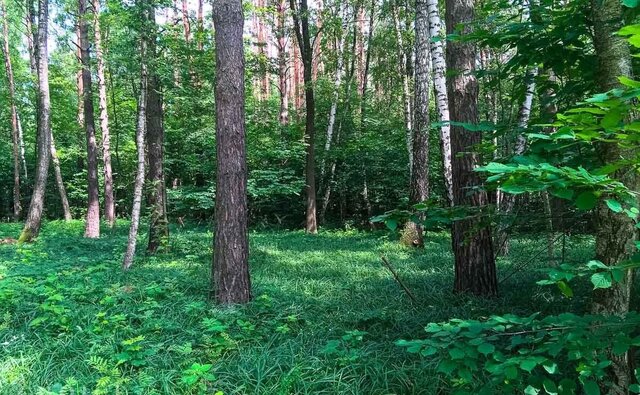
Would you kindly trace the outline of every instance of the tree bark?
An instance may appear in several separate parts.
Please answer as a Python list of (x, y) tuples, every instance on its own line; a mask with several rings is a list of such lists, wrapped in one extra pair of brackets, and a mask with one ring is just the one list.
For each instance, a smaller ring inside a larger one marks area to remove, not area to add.
[(7, 15), (5, 0), (0, 0), (0, 11), (3, 21), (3, 41), (2, 50), (5, 61), (5, 68), (8, 85), (11, 116), (12, 136), (12, 147), (14, 170), (13, 201), (13, 215), (15, 221), (19, 220), (22, 214), (21, 196), (20, 189), (20, 156), (19, 119), (16, 105), (15, 84), (10, 54), (9, 42), (8, 13)]
[(306, 162), (305, 166), (306, 182), (306, 233), (317, 234), (316, 205), (315, 164), (315, 103), (313, 82), (312, 78), (313, 64), (313, 55), (310, 36), (309, 23), (309, 12), (307, 4), (307, 0), (300, 0), (299, 11), (296, 6), (296, 0), (290, 0), (290, 5), (294, 21), (294, 28), (303, 62), (303, 68), (306, 110), (306, 117), (304, 141), (306, 145)]
[(87, 183), (88, 201), (84, 237), (91, 238), (98, 238), (100, 235), (100, 221), (99, 204), (98, 163), (97, 144), (95, 132), (95, 124), (93, 103), (92, 82), (90, 64), (90, 45), (88, 37), (88, 21), (87, 0), (78, 0), (79, 14), (79, 24), (80, 38), (79, 43), (81, 56), (83, 89), (82, 93), (87, 149)]
[[(416, 36), (415, 47), (415, 103), (412, 145), (413, 157), (410, 183), (409, 200), (410, 204), (416, 204), (427, 200), (429, 192), (429, 169), (428, 165), (429, 157), (429, 91), (430, 87), (429, 80), (429, 40), (430, 42), (427, 0), (416, 0), (415, 31)], [(410, 221), (408, 226), (415, 228), (416, 246), (420, 247), (424, 246), (422, 225)]]
[[(482, 223), (476, 216), (455, 222), (452, 231), (452, 241), (455, 258), (455, 278), (454, 291), (484, 296), (494, 296), (498, 294), (495, 262), (490, 228)], [(447, 50), (447, 68), (454, 73), (448, 80), (448, 92), (451, 120), (456, 122), (478, 124), (478, 84), (474, 73), (475, 69), (476, 51), (474, 42), (450, 41)], [(474, 150), (482, 140), (481, 133), (465, 131), (462, 126), (452, 126), (451, 133), (453, 160), (452, 160), (454, 199), (454, 206), (466, 206), (482, 210), (488, 203), (486, 191), (471, 189), (481, 184), (481, 179), (474, 170), (479, 162), (479, 156)], [(464, 36), (472, 33), (470, 24), (474, 19), (474, 0), (446, 0), (446, 18), (447, 34), (452, 34), (461, 25), (465, 25), (460, 33)]]
[(243, 30), (244, 19), (241, 0), (214, 0), (213, 7), (216, 53), (216, 82), (215, 87), (217, 131), (217, 176), (215, 222), (215, 242), (213, 264), (213, 295), (218, 303), (223, 304), (247, 303), (251, 298), (251, 286), (248, 262), (249, 249), (247, 224), (248, 220), (247, 205), (247, 173), (245, 131), (245, 110)]
[(281, 125), (287, 125), (289, 122), (289, 97), (288, 68), (287, 41), (285, 26), (286, 16), (286, 0), (277, 0), (276, 5), (276, 33), (278, 57), (278, 84), (280, 96), (280, 102), (279, 121)]
[[(145, 145), (147, 128), (146, 117), (148, 94), (147, 96), (148, 84), (147, 53), (149, 39), (144, 31), (142, 30), (140, 44), (140, 86), (138, 106), (136, 137), (136, 143), (138, 156), (137, 163), (137, 171), (134, 186), (134, 190), (130, 229), (128, 239), (127, 248), (124, 257), (122, 266), (125, 271), (131, 267), (135, 255), (138, 231), (139, 227), (142, 198), (145, 176)], [(149, 20), (149, 7), (146, 1), (142, 1), (143, 7), (143, 21)]]
[(25, 225), (19, 238), (19, 242), (31, 242), (38, 234), (41, 228), (42, 214), (44, 207), (47, 178), (50, 160), (51, 134), (50, 103), (48, 69), (48, 0), (40, 0), (39, 8), (37, 42), (38, 52), (37, 60), (38, 82), (38, 111), (39, 109), (37, 144), (37, 162), (34, 187)]
[(397, 53), (400, 64), (400, 69), (399, 71), (402, 76), (402, 94), (404, 118), (405, 122), (406, 144), (409, 161), (409, 170), (412, 171), (413, 167), (413, 151), (412, 112), (409, 76), (406, 69), (408, 58), (404, 46), (404, 41), (402, 35), (398, 13), (398, 7), (397, 0), (395, 0), (391, 8), (397, 44)]
[(50, 156), (52, 164), (54, 169), (54, 173), (56, 185), (60, 196), (61, 203), (63, 211), (63, 216), (65, 221), (71, 221), (72, 217), (70, 209), (70, 206), (67, 195), (66, 188), (63, 181), (61, 169), (54, 138), (51, 129), (50, 131), (51, 135), (49, 139), (50, 143)]
[(435, 100), (438, 117), (441, 124), (440, 129), (440, 147), (442, 156), (444, 180), (447, 200), (451, 206), (453, 202), (452, 161), (449, 116), (449, 107), (446, 80), (446, 64), (443, 45), (444, 39), (442, 35), (442, 23), (439, 12), (437, 0), (427, 0), (427, 5), (429, 17), (429, 28), (431, 40), (430, 49), (432, 62)]
[(100, 0), (93, 0), (94, 16), (94, 43), (97, 68), (97, 73), (99, 92), (100, 127), (102, 136), (103, 170), (104, 180), (104, 217), (109, 227), (113, 227), (115, 223), (115, 204), (113, 184), (113, 175), (111, 159), (111, 142), (109, 124), (107, 97), (107, 87), (105, 75), (105, 63), (102, 45), (102, 41), (100, 21)]
[[(614, 0), (592, 0), (591, 4), (594, 29), (594, 45), (598, 62), (596, 77), (599, 90), (606, 91), (620, 87), (618, 76), (630, 77), (632, 73), (630, 52), (626, 40), (615, 33), (623, 26), (621, 2)], [(623, 213), (614, 213), (602, 199), (595, 210), (596, 232), (596, 259), (608, 266), (614, 266), (629, 260), (636, 250), (635, 243), (638, 235), (633, 220)], [(628, 270), (623, 281), (614, 283), (611, 288), (595, 290), (592, 310), (594, 314), (615, 315), (624, 315), (629, 311), (634, 275), (633, 271)], [(629, 355), (618, 356), (612, 353), (609, 356), (613, 363), (609, 372), (614, 386), (608, 389), (608, 394), (619, 394), (628, 393), (628, 388), (634, 378)], [(595, 148), (601, 163), (612, 163), (626, 157), (635, 158), (638, 150), (624, 150), (616, 142), (598, 142)], [(637, 190), (639, 185), (637, 172), (627, 169), (621, 169), (610, 175), (614, 178), (622, 182), (631, 190)]]
[[(165, 198), (166, 194), (166, 186), (164, 174), (164, 148), (163, 103), (160, 81), (156, 71), (155, 61), (151, 61), (149, 67), (149, 74), (146, 122), (147, 126), (148, 171), (147, 178), (149, 189), (147, 200), (148, 206), (151, 207), (149, 236), (147, 252), (152, 254), (157, 252), (158, 248), (167, 242), (169, 236), (169, 232)], [(157, 59), (155, 40), (156, 31), (155, 10), (150, 11), (149, 29), (154, 32), (149, 41), (148, 49), (151, 59)]]

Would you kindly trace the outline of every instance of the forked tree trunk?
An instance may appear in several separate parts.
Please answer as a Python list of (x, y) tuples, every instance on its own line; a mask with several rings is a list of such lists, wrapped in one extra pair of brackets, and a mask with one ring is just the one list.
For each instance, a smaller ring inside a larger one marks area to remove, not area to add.
[(9, 96), (11, 116), (12, 136), (12, 147), (14, 170), (13, 201), (13, 212), (14, 220), (19, 220), (22, 214), (22, 210), (20, 188), (20, 156), (19, 119), (16, 104), (15, 89), (15, 85), (11, 61), (9, 43), (8, 39), (9, 35), (8, 28), (8, 16), (6, 9), (5, 0), (0, 0), (0, 11), (3, 21), (3, 41), (2, 50), (5, 61), (5, 68), (9, 91)]
[[(480, 219), (470, 218), (454, 222), (452, 233), (452, 241), (455, 258), (455, 292), (487, 296), (494, 296), (498, 294), (496, 269), (490, 228), (481, 224)], [(467, 41), (450, 41), (447, 50), (447, 68), (453, 73), (448, 81), (448, 92), (451, 121), (478, 124), (478, 84), (474, 73), (476, 56), (475, 44)], [(479, 163), (479, 156), (476, 151), (476, 146), (482, 142), (482, 135), (476, 132), (470, 133), (460, 126), (452, 126), (451, 131), (453, 161), (452, 162), (454, 195), (454, 205), (460, 207), (466, 206), (482, 210), (488, 205), (487, 193), (481, 190), (473, 191), (472, 188), (479, 186), (482, 182), (475, 170)], [(471, 33), (471, 23), (474, 19), (474, 0), (446, 0), (446, 25), (448, 34), (452, 34), (460, 24), (465, 26), (461, 33), (463, 37)]]
[[(594, 45), (598, 61), (597, 76), (597, 84), (601, 91), (607, 91), (620, 87), (618, 76), (631, 76), (632, 71), (630, 53), (626, 40), (615, 33), (623, 26), (621, 2), (614, 0), (592, 0), (591, 4), (594, 27)], [(614, 266), (628, 261), (636, 251), (635, 243), (638, 235), (633, 220), (623, 213), (614, 213), (602, 199), (596, 208), (595, 214), (596, 224), (596, 259), (608, 266)], [(608, 315), (624, 315), (629, 311), (633, 282), (633, 271), (628, 270), (623, 280), (615, 283), (610, 288), (594, 290), (592, 313)], [(619, 355), (610, 352), (609, 358), (613, 361), (608, 373), (614, 386), (608, 390), (608, 394), (619, 394), (628, 393), (628, 388), (634, 378), (629, 354)], [(636, 158), (637, 150), (624, 150), (615, 142), (599, 142), (596, 146), (597, 154), (602, 164), (612, 163), (624, 158)], [(637, 172), (629, 169), (620, 169), (609, 176), (622, 182), (631, 190), (637, 190), (639, 185)]]
[(88, 23), (87, 0), (79, 0), (78, 4), (79, 8), (79, 24), (80, 38), (79, 43), (81, 55), (82, 70), (83, 92), (82, 92), (87, 149), (87, 188), (88, 196), (85, 229), (84, 237), (91, 238), (98, 238), (100, 235), (100, 225), (98, 171), (97, 144), (95, 132), (95, 124), (93, 103), (92, 82), (90, 66), (90, 55), (88, 33)]
[(38, 30), (37, 36), (38, 56), (37, 66), (38, 76), (38, 106), (39, 114), (38, 121), (39, 125), (37, 139), (37, 162), (34, 187), (25, 225), (19, 238), (19, 242), (31, 242), (39, 233), (41, 226), (42, 215), (44, 207), (47, 178), (50, 161), (51, 122), (50, 117), (51, 111), (49, 90), (48, 67), (48, 0), (40, 0), (39, 5)]
[(104, 178), (104, 217), (109, 227), (113, 227), (115, 223), (115, 204), (113, 184), (113, 175), (111, 159), (111, 142), (109, 124), (107, 97), (107, 87), (105, 75), (105, 63), (102, 45), (102, 40), (100, 22), (100, 0), (93, 0), (94, 16), (94, 42), (97, 67), (97, 73), (99, 92), (100, 127), (102, 136), (103, 170)]
[[(429, 192), (429, 169), (428, 165), (429, 155), (429, 91), (430, 87), (429, 72), (429, 30), (428, 13), (426, 0), (416, 0), (415, 29), (416, 38), (415, 45), (415, 101), (413, 133), (412, 144), (413, 156), (409, 195), (409, 204), (416, 204), (427, 200)], [(422, 224), (410, 222), (406, 225), (411, 227), (415, 235), (414, 244), (419, 247), (424, 247)]]
[(433, 74), (435, 103), (440, 125), (440, 147), (442, 156), (444, 180), (445, 184), (446, 195), (449, 205), (453, 204), (452, 159), (450, 130), (449, 119), (449, 107), (446, 80), (446, 64), (443, 45), (444, 39), (442, 32), (442, 23), (438, 8), (438, 0), (427, 0), (427, 5), (429, 17), (429, 28), (431, 40), (430, 46)]
[[(125, 253), (122, 266), (125, 271), (131, 267), (135, 255), (139, 225), (143, 190), (145, 178), (145, 152), (146, 130), (147, 93), (148, 85), (147, 56), (148, 38), (144, 32), (141, 32), (140, 51), (140, 57), (141, 61), (140, 70), (140, 87), (138, 105), (136, 140), (137, 151), (138, 155), (136, 176), (134, 186), (133, 202), (131, 214), (131, 221), (126, 252)], [(147, 3), (143, 1), (143, 20), (149, 20), (149, 11)]]
[(306, 112), (305, 131), (304, 140), (306, 147), (306, 162), (305, 167), (306, 189), (306, 233), (317, 234), (316, 203), (315, 166), (315, 103), (313, 82), (312, 78), (313, 64), (313, 56), (309, 25), (309, 12), (307, 4), (307, 0), (300, 0), (299, 11), (296, 6), (296, 0), (290, 0), (290, 5), (294, 21), (294, 28), (303, 62), (303, 68)]
[[(147, 198), (148, 205), (151, 209), (150, 218), (149, 236), (147, 252), (156, 253), (159, 247), (167, 243), (169, 232), (165, 198), (166, 194), (163, 162), (164, 158), (164, 136), (162, 98), (160, 83), (156, 70), (156, 63), (151, 61), (149, 67), (148, 95), (146, 120), (147, 128), (148, 172), (147, 176), (149, 192)], [(148, 51), (152, 60), (157, 58), (155, 41), (156, 29), (155, 12), (153, 8), (150, 13), (149, 28), (153, 30), (153, 35), (149, 41)]]
[(276, 31), (278, 58), (278, 84), (280, 96), (280, 102), (279, 121), (281, 125), (287, 125), (289, 121), (289, 95), (288, 72), (287, 38), (285, 26), (286, 16), (286, 0), (277, 0), (276, 5)]
[(217, 186), (215, 218), (215, 240), (212, 276), (213, 295), (219, 304), (247, 303), (251, 298), (251, 286), (248, 262), (249, 246), (247, 224), (248, 220), (247, 205), (247, 173), (245, 131), (245, 107), (243, 29), (244, 20), (241, 0), (214, 0), (213, 7), (216, 54), (216, 81), (215, 88), (217, 144)]

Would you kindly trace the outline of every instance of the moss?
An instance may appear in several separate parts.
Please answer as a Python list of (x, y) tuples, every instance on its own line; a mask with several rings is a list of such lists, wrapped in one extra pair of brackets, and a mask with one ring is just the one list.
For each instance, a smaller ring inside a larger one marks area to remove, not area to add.
[(20, 238), (19, 236), (18, 243), (20, 243), (18, 244), (31, 242), (33, 239), (33, 233), (29, 228), (25, 227), (21, 233)]

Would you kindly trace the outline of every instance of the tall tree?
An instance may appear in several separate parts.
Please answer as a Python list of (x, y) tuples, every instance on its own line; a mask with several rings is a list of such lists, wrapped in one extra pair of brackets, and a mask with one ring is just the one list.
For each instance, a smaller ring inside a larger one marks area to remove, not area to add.
[[(146, 24), (143, 23), (142, 30), (140, 34), (140, 85), (138, 105), (136, 136), (137, 156), (137, 169), (134, 186), (130, 228), (127, 246), (122, 265), (123, 270), (127, 270), (131, 267), (135, 255), (137, 238), (139, 226), (143, 190), (145, 178), (145, 152), (146, 132), (147, 126), (146, 117), (148, 94), (148, 70), (147, 62), (148, 42), (149, 38), (146, 32)], [(149, 21), (149, 6), (146, 0), (141, 0), (142, 10), (142, 21)]]
[(294, 24), (294, 29), (302, 59), (303, 67), (306, 115), (304, 140), (306, 147), (305, 176), (306, 184), (306, 233), (317, 233), (316, 204), (315, 165), (315, 101), (313, 81), (312, 77), (313, 67), (313, 56), (309, 25), (309, 9), (307, 4), (307, 0), (300, 0), (299, 5), (296, 5), (296, 0), (290, 0), (290, 5), (292, 12)]
[[(429, 155), (429, 92), (430, 88), (429, 69), (429, 40), (430, 42), (427, 0), (417, 0), (415, 14), (415, 32), (416, 36), (415, 45), (415, 102), (412, 147), (413, 157), (410, 183), (409, 200), (411, 204), (419, 203), (428, 199), (429, 189), (429, 169), (428, 165)], [(415, 227), (416, 243), (420, 247), (424, 246), (422, 227), (410, 221), (409, 226)]]
[(11, 116), (12, 138), (12, 147), (14, 167), (13, 204), (13, 212), (14, 220), (18, 220), (22, 216), (22, 211), (20, 187), (20, 150), (19, 121), (16, 103), (15, 85), (10, 53), (9, 40), (8, 13), (7, 15), (5, 0), (0, 0), (0, 11), (3, 21), (3, 37), (2, 50), (5, 62), (5, 68), (9, 91), (9, 96)]
[[(475, 69), (476, 53), (475, 44), (463, 39), (472, 32), (471, 24), (474, 19), (474, 0), (446, 0), (446, 19), (447, 35), (458, 34), (463, 38), (448, 43), (446, 58), (447, 67), (451, 74), (447, 82), (451, 122), (458, 123), (451, 128), (453, 189), (455, 206), (465, 206), (481, 210), (488, 204), (486, 191), (473, 189), (481, 184), (481, 179), (474, 169), (480, 164), (476, 146), (482, 142), (482, 134), (475, 132), (467, 132), (460, 124), (478, 124), (478, 84), (474, 73)], [(496, 295), (498, 291), (496, 269), (490, 228), (474, 215), (454, 223), (452, 229), (452, 241), (455, 258), (455, 276), (454, 291), (486, 296)]]
[(158, 58), (155, 42), (156, 31), (155, 10), (153, 6), (149, 14), (148, 29), (152, 33), (148, 47), (150, 58), (148, 70), (149, 74), (147, 97), (147, 111), (146, 115), (147, 129), (148, 171), (147, 176), (149, 192), (147, 198), (148, 205), (151, 209), (149, 235), (147, 251), (154, 254), (167, 239), (169, 235), (168, 222), (166, 210), (166, 188), (164, 170), (164, 145), (163, 100), (159, 77), (156, 70), (156, 64), (154, 60)]
[(85, 237), (90, 238), (99, 238), (100, 232), (99, 195), (97, 145), (95, 130), (95, 124), (93, 103), (92, 82), (90, 65), (91, 61), (90, 56), (90, 45), (88, 37), (88, 23), (87, 0), (78, 0), (79, 13), (78, 18), (80, 36), (79, 45), (81, 54), (83, 90), (82, 94), (84, 115), (84, 126), (86, 135), (87, 151), (87, 188), (88, 196), (85, 229)]
[(105, 60), (102, 45), (102, 39), (100, 21), (100, 0), (93, 0), (94, 16), (93, 24), (94, 30), (94, 44), (97, 69), (97, 76), (99, 92), (100, 127), (102, 140), (103, 165), (104, 185), (104, 217), (107, 223), (111, 228), (115, 223), (115, 204), (113, 184), (113, 175), (111, 159), (111, 140), (109, 126), (109, 121), (107, 99), (107, 87), (105, 75)]
[(278, 84), (280, 96), (280, 102), (279, 121), (281, 125), (287, 125), (289, 121), (289, 91), (290, 87), (288, 81), (289, 68), (288, 65), (287, 40), (286, 23), (286, 0), (276, 0), (276, 44), (278, 56)]
[(440, 125), (440, 147), (442, 156), (444, 180), (445, 184), (446, 196), (449, 204), (453, 204), (453, 187), (451, 161), (452, 161), (449, 116), (449, 107), (446, 80), (446, 63), (443, 46), (442, 23), (438, 7), (438, 0), (427, 0), (427, 6), (429, 18), (429, 29), (431, 40), (430, 47), (433, 75), (435, 103)]
[(215, 0), (213, 4), (216, 56), (216, 79), (215, 88), (217, 144), (217, 175), (215, 221), (215, 240), (212, 275), (213, 294), (217, 303), (224, 304), (246, 303), (251, 299), (251, 287), (248, 260), (249, 249), (247, 224), (248, 220), (247, 205), (247, 171), (245, 139), (245, 109), (243, 29), (244, 19), (241, 0)]
[(37, 58), (38, 90), (38, 108), (39, 112), (37, 134), (37, 162), (34, 186), (26, 221), (19, 239), (20, 242), (30, 242), (37, 236), (40, 230), (45, 199), (46, 186), (50, 160), (51, 134), (51, 110), (49, 88), (48, 63), (48, 27), (49, 5), (48, 0), (39, 0), (37, 39), (37, 48), (38, 54)]
[(410, 87), (409, 73), (407, 69), (408, 61), (409, 58), (406, 51), (401, 29), (398, 8), (398, 0), (394, 0), (391, 10), (394, 28), (397, 44), (397, 53), (399, 64), (399, 69), (402, 79), (402, 94), (406, 139), (406, 143), (409, 160), (409, 170), (412, 171), (413, 167), (413, 145), (412, 141), (413, 137), (411, 94)]
[[(631, 76), (632, 71), (630, 53), (626, 40), (615, 33), (622, 27), (622, 6), (619, 0), (592, 0), (591, 5), (594, 30), (593, 41), (598, 61), (596, 80), (599, 90), (606, 91), (620, 87), (619, 76)], [(596, 259), (608, 266), (615, 266), (629, 260), (636, 250), (637, 231), (632, 220), (625, 213), (614, 213), (602, 199), (596, 208), (595, 214), (596, 228)], [(609, 288), (595, 290), (592, 311), (597, 314), (623, 315), (629, 311), (633, 282), (633, 271), (628, 270), (624, 279), (615, 283)], [(608, 356), (613, 361), (610, 371), (614, 385), (607, 393), (616, 394), (628, 393), (628, 389), (633, 379), (632, 363), (628, 354), (618, 355), (612, 353)], [(596, 146), (596, 152), (602, 164), (612, 163), (626, 157), (633, 161), (637, 156), (638, 150), (623, 149), (619, 145), (608, 142), (599, 142)], [(622, 181), (630, 190), (637, 190), (640, 185), (637, 172), (626, 169), (619, 169), (609, 176)]]

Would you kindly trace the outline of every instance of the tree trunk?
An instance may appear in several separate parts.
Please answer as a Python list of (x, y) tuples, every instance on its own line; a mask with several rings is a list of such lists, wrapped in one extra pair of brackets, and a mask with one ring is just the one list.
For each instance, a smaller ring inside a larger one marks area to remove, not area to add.
[(400, 69), (399, 71), (402, 76), (402, 95), (406, 137), (406, 145), (408, 153), (409, 163), (409, 170), (412, 171), (413, 167), (413, 142), (412, 121), (411, 98), (409, 77), (406, 68), (408, 58), (405, 49), (398, 14), (398, 7), (397, 0), (394, 0), (394, 3), (391, 8), (397, 44), (397, 53), (400, 64)]
[[(413, 157), (410, 185), (409, 198), (410, 204), (416, 204), (427, 200), (429, 192), (429, 169), (428, 165), (429, 155), (429, 91), (430, 87), (429, 80), (429, 28), (427, 4), (426, 0), (416, 0), (415, 31), (416, 36), (415, 47), (415, 103), (412, 145)], [(422, 225), (410, 222), (408, 226), (412, 227), (415, 232), (415, 244), (419, 247), (424, 247)]]
[(186, 0), (182, 0), (182, 16), (183, 28), (186, 43), (188, 44), (190, 43), (191, 35), (190, 23), (189, 19), (188, 8), (188, 1)]
[(9, 91), (9, 96), (11, 115), (12, 137), (12, 146), (14, 170), (13, 203), (13, 212), (14, 220), (19, 220), (22, 214), (22, 210), (20, 188), (20, 153), (19, 122), (16, 104), (15, 89), (15, 85), (11, 61), (9, 44), (8, 17), (4, 0), (0, 0), (0, 11), (3, 21), (3, 41), (2, 50), (5, 61), (5, 68)]
[[(455, 258), (455, 280), (454, 291), (485, 296), (496, 296), (498, 291), (495, 262), (490, 228), (481, 224), (479, 219), (469, 218), (454, 222), (452, 233), (452, 241)], [(450, 41), (447, 50), (447, 68), (454, 73), (448, 80), (448, 92), (451, 121), (478, 124), (478, 84), (474, 73), (475, 69), (476, 51), (474, 42)], [(451, 133), (453, 159), (452, 162), (454, 198), (454, 205), (482, 209), (488, 204), (487, 193), (481, 190), (474, 191), (470, 189), (481, 185), (481, 179), (474, 170), (479, 162), (479, 155), (475, 152), (476, 146), (483, 141), (480, 133), (466, 131), (462, 126), (452, 126)], [(448, 34), (452, 34), (460, 24), (465, 26), (461, 32), (463, 37), (471, 33), (471, 23), (474, 19), (474, 0), (446, 0), (446, 25)]]
[(290, 0), (290, 4), (294, 21), (294, 28), (297, 39), (299, 45), (303, 63), (304, 84), (306, 108), (306, 117), (304, 141), (306, 145), (306, 163), (305, 167), (306, 181), (306, 233), (317, 234), (316, 205), (315, 164), (315, 103), (313, 82), (312, 78), (313, 64), (313, 57), (309, 26), (309, 12), (307, 4), (307, 0), (300, 0), (300, 8), (298, 11), (294, 0)]
[[(605, 92), (620, 86), (618, 76), (631, 76), (631, 58), (626, 39), (615, 34), (623, 26), (621, 2), (614, 0), (592, 0), (591, 4), (594, 27), (594, 45), (598, 62), (596, 77), (599, 89)], [(596, 229), (596, 259), (608, 266), (615, 266), (628, 260), (636, 250), (637, 230), (632, 219), (623, 213), (616, 213), (609, 209), (602, 198), (595, 211)], [(614, 283), (611, 288), (594, 290), (592, 312), (598, 314), (624, 315), (629, 311), (633, 280), (633, 271), (628, 270), (623, 281)], [(627, 393), (633, 377), (629, 355), (618, 356), (612, 353), (609, 356), (612, 362), (610, 373), (614, 386), (607, 391), (611, 394), (620, 394)], [(614, 142), (599, 142), (596, 146), (596, 151), (602, 164), (611, 163), (626, 157), (635, 158), (637, 150), (624, 150)], [(638, 177), (635, 171), (627, 169), (621, 169), (610, 175), (614, 178), (622, 182), (631, 190), (637, 190), (639, 185)]]
[(37, 139), (37, 162), (34, 187), (25, 225), (19, 238), (19, 242), (30, 242), (37, 236), (40, 230), (45, 198), (46, 186), (50, 160), (51, 121), (50, 117), (51, 111), (49, 90), (48, 67), (48, 0), (40, 0), (39, 7), (37, 42), (38, 52), (37, 60), (38, 82), (38, 106), (39, 114), (38, 121), (39, 125)]
[[(152, 254), (157, 252), (158, 248), (167, 242), (169, 235), (168, 223), (165, 198), (166, 194), (166, 187), (164, 175), (164, 137), (162, 96), (159, 78), (156, 71), (155, 62), (151, 61), (149, 68), (149, 77), (147, 95), (147, 112), (146, 116), (147, 128), (148, 171), (147, 178), (149, 189), (147, 200), (148, 206), (151, 207), (149, 236), (147, 252)], [(150, 14), (149, 28), (155, 32), (149, 41), (148, 51), (152, 59), (157, 59), (155, 40), (156, 28), (155, 11), (152, 7)]]
[(99, 195), (97, 145), (95, 131), (95, 124), (93, 103), (92, 84), (90, 65), (90, 54), (88, 34), (88, 25), (87, 0), (79, 0), (78, 4), (79, 8), (79, 23), (80, 39), (79, 43), (81, 55), (83, 90), (83, 103), (87, 149), (87, 181), (88, 201), (85, 228), (85, 237), (90, 238), (99, 238), (100, 232)]
[(437, 0), (427, 0), (427, 4), (429, 19), (429, 28), (431, 40), (430, 47), (433, 73), (435, 104), (440, 124), (440, 147), (442, 156), (444, 180), (447, 200), (450, 205), (453, 204), (452, 162), (449, 116), (449, 107), (446, 80), (446, 64), (443, 45), (444, 39), (442, 32), (442, 23), (439, 12)]
[[(145, 175), (145, 163), (146, 119), (148, 81), (147, 60), (148, 37), (142, 30), (140, 44), (140, 86), (138, 106), (136, 137), (136, 143), (138, 156), (137, 163), (137, 171), (134, 186), (134, 190), (130, 229), (128, 239), (127, 248), (124, 256), (122, 268), (126, 271), (131, 267), (135, 255), (140, 216)], [(143, 1), (143, 20), (149, 20), (149, 7), (147, 3)]]
[(100, 127), (102, 136), (103, 170), (104, 178), (104, 217), (109, 227), (113, 227), (115, 223), (115, 205), (113, 183), (113, 176), (111, 160), (110, 137), (107, 97), (107, 90), (105, 74), (105, 63), (102, 45), (102, 40), (99, 16), (100, 16), (100, 0), (93, 0), (94, 14), (94, 39), (95, 53), (97, 64), (97, 72), (99, 92)]
[(204, 21), (203, 0), (198, 0), (197, 19), (197, 30), (198, 34), (197, 41), (197, 47), (199, 51), (203, 51), (204, 29)]
[(289, 102), (288, 66), (287, 51), (287, 39), (285, 27), (286, 9), (286, 0), (277, 0), (276, 7), (276, 31), (278, 58), (278, 84), (280, 96), (280, 102), (279, 121), (281, 125), (287, 125), (289, 121), (289, 116), (288, 112)]
[(83, 85), (84, 81), (83, 78), (83, 74), (82, 55), (80, 45), (81, 39), (80, 22), (79, 20), (76, 29), (76, 40), (78, 48), (77, 49), (77, 58), (80, 63), (80, 67), (77, 72), (76, 75), (77, 101), (77, 120), (80, 131), (81, 130), (85, 129), (84, 122), (84, 104), (83, 95), (84, 89)]
[(247, 303), (251, 298), (251, 287), (248, 260), (249, 249), (247, 223), (247, 173), (245, 131), (245, 109), (243, 29), (244, 19), (241, 0), (214, 0), (213, 7), (216, 54), (216, 76), (215, 93), (217, 128), (217, 174), (215, 224), (215, 242), (213, 264), (213, 295), (219, 304)]

